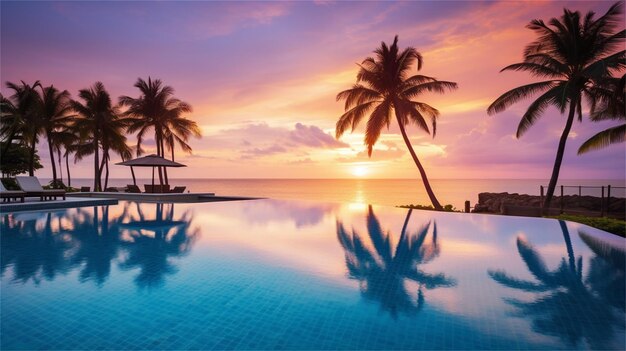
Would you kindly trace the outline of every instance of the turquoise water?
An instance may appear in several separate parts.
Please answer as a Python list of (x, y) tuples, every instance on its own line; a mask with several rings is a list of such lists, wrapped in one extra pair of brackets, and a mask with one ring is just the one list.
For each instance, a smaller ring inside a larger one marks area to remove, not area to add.
[(0, 220), (1, 270), (0, 349), (606, 349), (623, 349), (625, 342), (625, 240), (582, 225), (551, 220), (420, 211), (352, 203), (343, 204), (279, 200), (192, 204), (141, 204), (125, 202), (115, 206), (90, 207), (47, 212), (23, 212), (3, 214)]

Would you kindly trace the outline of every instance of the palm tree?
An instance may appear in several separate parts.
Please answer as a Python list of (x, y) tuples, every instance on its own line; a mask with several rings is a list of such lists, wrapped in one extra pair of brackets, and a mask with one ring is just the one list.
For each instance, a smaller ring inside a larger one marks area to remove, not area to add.
[(4, 159), (13, 143), (14, 140), (22, 140), (18, 137), (23, 127), (23, 119), (19, 113), (18, 109), (12, 101), (0, 93), (0, 137), (4, 143), (2, 149), (0, 156), (0, 159)]
[[(79, 90), (79, 97), (85, 102), (72, 101), (71, 106), (79, 115), (75, 122), (75, 128), (81, 132), (81, 138), (82, 142), (76, 146), (76, 158), (78, 160), (87, 155), (94, 154), (94, 191), (103, 191), (101, 178), (102, 170), (108, 164), (109, 156), (109, 150), (119, 150), (123, 149), (122, 144), (127, 139), (124, 135), (124, 128), (126, 124), (126, 120), (120, 118), (117, 107), (112, 105), (110, 96), (101, 82), (96, 82), (92, 87), (85, 89)], [(100, 149), (101, 145), (103, 150), (103, 156), (102, 165), (100, 162)]]
[(54, 154), (56, 134), (61, 132), (63, 127), (71, 122), (74, 117), (71, 113), (70, 99), (70, 95), (68, 91), (60, 91), (51, 85), (45, 88), (41, 86), (41, 95), (40, 99), (41, 103), (41, 132), (46, 135), (50, 157), (53, 177), (52, 183), (53, 187), (57, 187), (57, 172)]
[[(52, 137), (53, 141), (53, 146), (57, 154), (59, 165), (59, 169), (61, 169), (61, 161), (63, 157), (65, 159), (67, 175), (67, 186), (71, 188), (71, 176), (69, 162), (69, 157), (76, 149), (80, 142), (80, 133), (76, 130), (73, 122), (64, 125), (62, 129), (54, 133)], [(62, 174), (60, 178), (62, 179)]]
[[(620, 78), (609, 78), (597, 86), (596, 85), (594, 94), (597, 98), (591, 106), (591, 115), (590, 119), (593, 121), (616, 120), (626, 121), (626, 110), (625, 97), (626, 91), (625, 87), (626, 83), (626, 74)], [(620, 143), (626, 141), (626, 122), (624, 124), (609, 128), (596, 134), (582, 144), (578, 151), (578, 155), (594, 150), (600, 149), (608, 146), (612, 144)]]
[(517, 131), (517, 138), (521, 137), (539, 118), (549, 106), (556, 106), (562, 115), (568, 110), (567, 119), (559, 143), (552, 173), (543, 207), (549, 209), (557, 182), (567, 139), (576, 115), (582, 121), (582, 96), (592, 103), (596, 98), (593, 87), (603, 80), (625, 67), (625, 51), (614, 52), (623, 46), (625, 30), (615, 33), (614, 29), (620, 24), (622, 4), (617, 2), (600, 18), (594, 20), (594, 12), (589, 12), (582, 18), (579, 12), (566, 9), (560, 19), (552, 18), (547, 25), (543, 20), (533, 19), (527, 27), (537, 33), (538, 39), (525, 48), (523, 62), (510, 65), (500, 71), (525, 71), (534, 76), (548, 79), (543, 81), (517, 87), (503, 94), (492, 103), (487, 110), (490, 115), (503, 111), (520, 100), (539, 93), (543, 94), (530, 105), (520, 121)]
[(360, 64), (356, 84), (350, 89), (340, 92), (337, 96), (337, 100), (345, 100), (345, 113), (341, 116), (336, 124), (336, 138), (340, 138), (349, 127), (353, 132), (365, 115), (369, 115), (365, 133), (365, 143), (368, 148), (368, 154), (371, 158), (373, 147), (385, 126), (389, 129), (394, 113), (405, 143), (419, 171), (427, 193), (435, 209), (442, 211), (442, 207), (433, 192), (424, 169), (413, 148), (405, 128), (408, 124), (413, 123), (430, 135), (427, 119), (432, 123), (432, 133), (434, 138), (436, 131), (436, 121), (440, 112), (426, 103), (413, 101), (418, 96), (425, 91), (440, 93), (458, 88), (456, 83), (436, 80), (435, 78), (422, 75), (409, 76), (410, 69), (417, 63), (417, 71), (421, 69), (423, 61), (421, 54), (412, 47), (406, 48), (400, 52), (397, 44), (399, 36), (395, 36), (393, 44), (389, 47), (384, 42), (374, 51), (375, 57), (368, 57)]
[[(162, 81), (158, 79), (153, 80), (149, 77), (147, 81), (139, 78), (134, 85), (140, 90), (141, 94), (138, 98), (123, 96), (119, 98), (120, 105), (128, 107), (125, 113), (132, 121), (127, 129), (129, 133), (137, 133), (137, 156), (143, 153), (142, 144), (146, 134), (150, 129), (154, 129), (157, 155), (164, 157), (166, 145), (172, 153), (172, 161), (174, 157), (174, 146), (177, 142), (184, 151), (191, 152), (191, 147), (186, 143), (191, 135), (199, 137), (201, 133), (196, 123), (180, 115), (191, 112), (193, 108), (189, 104), (173, 97), (174, 90), (171, 86), (163, 85)], [(159, 179), (162, 184), (164, 175), (160, 166), (159, 169)], [(166, 174), (165, 175), (165, 184), (169, 183)]]
[[(368, 238), (363, 237), (353, 229), (350, 234), (341, 222), (337, 221), (337, 233), (338, 239), (345, 252), (346, 265), (348, 269), (349, 277), (359, 281), (362, 294), (366, 298), (380, 302), (382, 308), (389, 311), (394, 318), (401, 312), (412, 313), (419, 312), (423, 306), (425, 298), (423, 290), (441, 287), (450, 287), (456, 284), (455, 280), (442, 273), (432, 274), (424, 272), (418, 267), (435, 259), (440, 254), (440, 247), (437, 241), (437, 232), (436, 223), (428, 223), (414, 234), (407, 233), (407, 228), (412, 210), (408, 211), (402, 231), (395, 250), (392, 250), (392, 236), (390, 232), (385, 233), (371, 206), (369, 206), (367, 217)], [(406, 281), (412, 281), (419, 284), (416, 302), (407, 290)], [(432, 226), (431, 243), (425, 242)], [(366, 240), (372, 242), (373, 250), (366, 244)]]
[(41, 120), (40, 122), (41, 103), (40, 98), (35, 89), (42, 86), (38, 80), (31, 86), (22, 81), (20, 85), (10, 82), (6, 82), (6, 86), (14, 91), (9, 99), (2, 97), (2, 124), (0, 132), (7, 143), (0, 156), (0, 159), (6, 155), (14, 140), (21, 138), (21, 142), (29, 147), (29, 175), (33, 176), (34, 172), (36, 148)]

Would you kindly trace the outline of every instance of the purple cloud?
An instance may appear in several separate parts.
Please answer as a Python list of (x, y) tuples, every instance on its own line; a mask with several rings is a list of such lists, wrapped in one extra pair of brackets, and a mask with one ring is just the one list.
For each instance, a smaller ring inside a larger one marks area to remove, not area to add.
[(307, 126), (300, 123), (296, 123), (295, 130), (289, 133), (289, 139), (296, 144), (317, 148), (335, 148), (350, 147), (346, 143), (338, 141), (328, 133), (324, 133), (319, 127), (311, 125), (312, 126)]
[(245, 150), (241, 153), (243, 154), (242, 158), (249, 158), (272, 155), (279, 153), (283, 153), (288, 151), (287, 149), (279, 145), (274, 145), (264, 148), (254, 148)]

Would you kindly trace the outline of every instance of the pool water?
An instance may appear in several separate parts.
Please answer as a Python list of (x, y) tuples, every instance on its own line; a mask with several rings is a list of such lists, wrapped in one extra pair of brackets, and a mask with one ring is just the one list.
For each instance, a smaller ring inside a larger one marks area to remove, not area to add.
[(195, 204), (159, 204), (123, 202), (118, 205), (80, 208), (57, 211), (7, 213), (0, 217), (1, 270), (0, 349), (514, 349), (623, 349), (625, 344), (625, 240), (583, 225), (555, 220), (432, 212), (363, 205), (270, 200), (251, 201)]

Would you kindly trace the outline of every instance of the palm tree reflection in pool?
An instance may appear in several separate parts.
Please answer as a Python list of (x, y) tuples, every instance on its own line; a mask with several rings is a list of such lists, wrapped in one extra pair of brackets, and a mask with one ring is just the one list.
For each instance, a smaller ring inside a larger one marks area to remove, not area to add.
[(583, 263), (582, 256), (575, 258), (567, 226), (563, 221), (559, 222), (566, 246), (567, 257), (562, 257), (560, 264), (555, 270), (549, 270), (541, 256), (528, 240), (518, 235), (517, 242), (518, 252), (530, 272), (536, 278), (536, 282), (524, 280), (513, 277), (501, 270), (488, 270), (489, 276), (501, 285), (522, 291), (537, 294), (533, 301), (526, 301), (505, 297), (505, 301), (516, 309), (515, 316), (531, 319), (533, 330), (538, 333), (557, 337), (567, 344), (567, 348), (578, 348), (584, 340), (593, 349), (610, 349), (615, 329), (621, 330), (619, 334), (624, 335), (624, 303), (625, 297), (624, 260), (625, 252), (602, 242), (596, 238), (579, 231), (581, 238), (597, 255), (590, 260), (590, 267), (583, 278)]
[(165, 275), (177, 272), (170, 258), (184, 256), (190, 251), (199, 234), (197, 227), (192, 228), (193, 214), (189, 210), (175, 217), (173, 204), (157, 204), (155, 221), (148, 218), (137, 203), (137, 214), (132, 212), (131, 203), (123, 203), (121, 215), (110, 215), (109, 206), (94, 207), (91, 211), (84, 208), (53, 212), (28, 212), (3, 215), (0, 219), (0, 274), (3, 277), (8, 269), (13, 273), (12, 281), (26, 283), (31, 280), (37, 285), (43, 280), (53, 281), (59, 274), (63, 275), (73, 270), (80, 270), (79, 277), (80, 282), (91, 281), (101, 287), (109, 277), (112, 265), (118, 261), (121, 268), (127, 270), (139, 268), (140, 272), (135, 281), (140, 288), (161, 286)]
[(0, 272), (3, 276), (8, 267), (12, 267), (14, 281), (25, 283), (32, 279), (35, 284), (39, 284), (43, 279), (52, 281), (60, 274), (65, 275), (71, 267), (64, 254), (73, 246), (67, 237), (60, 235), (55, 227), (55, 218), (59, 217), (58, 213), (51, 212), (43, 213), (33, 213), (25, 212), (12, 215), (6, 213), (2, 218), (0, 230), (1, 236)]
[[(345, 256), (349, 278), (358, 280), (362, 295), (367, 299), (380, 302), (382, 309), (387, 310), (395, 319), (401, 312), (412, 314), (419, 312), (424, 306), (424, 289), (428, 290), (440, 287), (450, 287), (456, 284), (455, 280), (441, 273), (437, 274), (432, 274), (421, 271), (418, 266), (431, 261), (440, 254), (440, 246), (437, 241), (437, 228), (435, 222), (429, 222), (413, 234), (407, 233), (407, 227), (412, 211), (408, 211), (397, 246), (393, 252), (391, 239), (392, 235), (389, 231), (384, 232), (370, 204), (367, 216), (367, 225), (369, 237), (373, 248), (369, 248), (366, 243), (366, 239), (353, 229), (351, 234), (345, 228), (341, 221), (337, 221), (337, 231), (338, 239), (345, 251)], [(417, 283), (418, 287), (416, 297), (408, 290), (407, 281)], [(426, 240), (429, 232), (433, 232), (429, 244)]]
[[(72, 238), (78, 246), (71, 258), (72, 265), (82, 265), (82, 269), (79, 276), (80, 282), (89, 281), (94, 281), (98, 286), (102, 286), (110, 274), (111, 264), (118, 256), (121, 242), (120, 229), (120, 225), (127, 218), (129, 205), (127, 202), (123, 207), (122, 214), (113, 218), (110, 217), (109, 206), (93, 207), (93, 212), (88, 211), (78, 208), (76, 216), (72, 216), (73, 225)], [(102, 214), (99, 215), (100, 209)]]
[(182, 257), (189, 253), (199, 234), (199, 228), (190, 229), (192, 216), (190, 211), (186, 211), (178, 220), (174, 220), (174, 203), (166, 204), (156, 203), (156, 215), (154, 220), (147, 220), (140, 206), (137, 205), (138, 217), (127, 224), (120, 226), (128, 231), (130, 240), (122, 243), (128, 251), (128, 257), (119, 265), (123, 269), (132, 269), (136, 267), (140, 267), (140, 272), (134, 281), (142, 288), (152, 288), (162, 286), (165, 274), (172, 274), (177, 271), (175, 267), (170, 261), (170, 257)]

